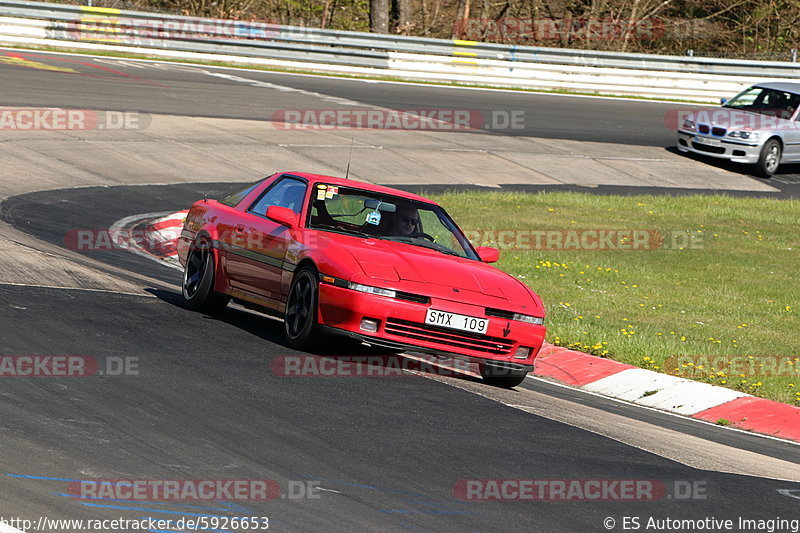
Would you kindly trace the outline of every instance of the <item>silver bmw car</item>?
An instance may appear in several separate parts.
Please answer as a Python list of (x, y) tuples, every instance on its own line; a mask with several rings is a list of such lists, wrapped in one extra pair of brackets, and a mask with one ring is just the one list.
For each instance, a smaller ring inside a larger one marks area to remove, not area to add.
[(737, 162), (756, 165), (757, 174), (765, 178), (771, 177), (781, 163), (800, 162), (800, 88), (800, 83), (780, 82), (771, 82), (754, 85), (727, 101), (723, 101), (721, 107), (679, 112), (677, 135), (679, 152), (690, 152)]

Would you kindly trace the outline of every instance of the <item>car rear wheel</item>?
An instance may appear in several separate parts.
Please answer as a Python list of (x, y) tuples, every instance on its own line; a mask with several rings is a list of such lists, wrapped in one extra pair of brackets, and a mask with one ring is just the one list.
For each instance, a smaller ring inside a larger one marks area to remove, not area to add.
[(778, 140), (773, 138), (767, 141), (762, 148), (757, 165), (758, 175), (764, 178), (769, 178), (773, 176), (779, 166), (782, 154), (782, 149), (781, 144)]
[(317, 314), (318, 306), (318, 272), (313, 266), (307, 266), (300, 269), (294, 277), (287, 301), (284, 317), (284, 330), (288, 344), (294, 349), (307, 349), (313, 346), (318, 328)]
[(213, 314), (223, 312), (229, 301), (228, 297), (214, 293), (214, 259), (211, 244), (207, 239), (199, 239), (192, 247), (187, 257), (182, 284), (182, 296), (184, 304), (190, 309)]
[(512, 388), (521, 384), (525, 379), (527, 375), (527, 371), (509, 369), (487, 364), (480, 364), (479, 369), (484, 382), (490, 385), (503, 388)]

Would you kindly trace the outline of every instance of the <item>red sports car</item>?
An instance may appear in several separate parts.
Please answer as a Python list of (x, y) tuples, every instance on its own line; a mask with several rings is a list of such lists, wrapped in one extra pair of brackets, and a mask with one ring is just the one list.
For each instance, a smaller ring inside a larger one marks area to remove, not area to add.
[(539, 297), (522, 282), (490, 265), (500, 254), (495, 248), (474, 247), (441, 206), (423, 197), (381, 186), (327, 176), (290, 172), (275, 174), (221, 200), (200, 200), (189, 211), (178, 245), (178, 255), (184, 270), (182, 293), (187, 307), (207, 312), (221, 312), (231, 299), (284, 318), (286, 340), (292, 348), (306, 348), (320, 339), (320, 333), (350, 337), (377, 347), (445, 355), (477, 363), (486, 382), (510, 388), (522, 383), (545, 339), (544, 309)]

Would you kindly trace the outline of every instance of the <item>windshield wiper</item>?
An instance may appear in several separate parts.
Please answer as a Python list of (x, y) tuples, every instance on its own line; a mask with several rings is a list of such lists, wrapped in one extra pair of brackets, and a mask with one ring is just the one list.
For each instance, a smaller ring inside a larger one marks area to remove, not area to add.
[(383, 238), (389, 240), (406, 243), (434, 250), (445, 254), (459, 257), (463, 257), (462, 255), (440, 244), (434, 242), (430, 242), (426, 240), (418, 240), (418, 238), (401, 236), (388, 236)]
[(343, 228), (335, 225), (327, 224), (323, 224), (317, 223), (310, 228), (315, 229), (328, 229), (345, 234), (349, 234), (361, 236), (368, 238), (375, 238), (376, 236), (358, 230), (354, 230), (349, 228)]

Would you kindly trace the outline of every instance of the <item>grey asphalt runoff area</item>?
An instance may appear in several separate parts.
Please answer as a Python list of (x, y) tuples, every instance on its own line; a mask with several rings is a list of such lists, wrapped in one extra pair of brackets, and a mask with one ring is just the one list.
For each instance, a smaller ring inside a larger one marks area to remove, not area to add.
[[(0, 133), (0, 355), (67, 355), (136, 363), (136, 373), (85, 377), (3, 378), (0, 393), (0, 516), (27, 518), (178, 518), (186, 515), (269, 516), (272, 531), (620, 531), (633, 519), (732, 520), (739, 532), (739, 519), (799, 519), (800, 475), (798, 446), (619, 403), (533, 379), (512, 392), (488, 387), (471, 377), (306, 378), (277, 376), (270, 365), (277, 356), (302, 355), (284, 346), (281, 322), (237, 307), (216, 318), (188, 311), (178, 304), (178, 273), (125, 251), (81, 253), (66, 248), (63, 236), (72, 229), (104, 229), (125, 216), (182, 209), (206, 192), (213, 197), (279, 169), (342, 172), (353, 136), (355, 176), (404, 187), (578, 188), (610, 194), (640, 190), (675, 194), (719, 192), (784, 197), (793, 195), (792, 183), (758, 181), (737, 170), (670, 153), (670, 135), (649, 124), (673, 104), (465, 91), (260, 73), (234, 73), (270, 88), (188, 70), (106, 63), (100, 73), (92, 59), (65, 55), (79, 75), (0, 64), (0, 105), (86, 109), (147, 113), (146, 129)], [(342, 99), (386, 107), (448, 106), (489, 111), (522, 109), (531, 115), (530, 132), (327, 132), (283, 130), (266, 120), (278, 109), (349, 107)], [(69, 483), (84, 480), (275, 480), (285, 497), (266, 501), (86, 501), (75, 497)], [(651, 480), (668, 491), (656, 501), (465, 501), (458, 489), (467, 480)], [(289, 498), (289, 487), (318, 486), (313, 498)], [(54, 58), (37, 52), (36, 61), (54, 65)], [(619, 128), (600, 111), (620, 116)]]

